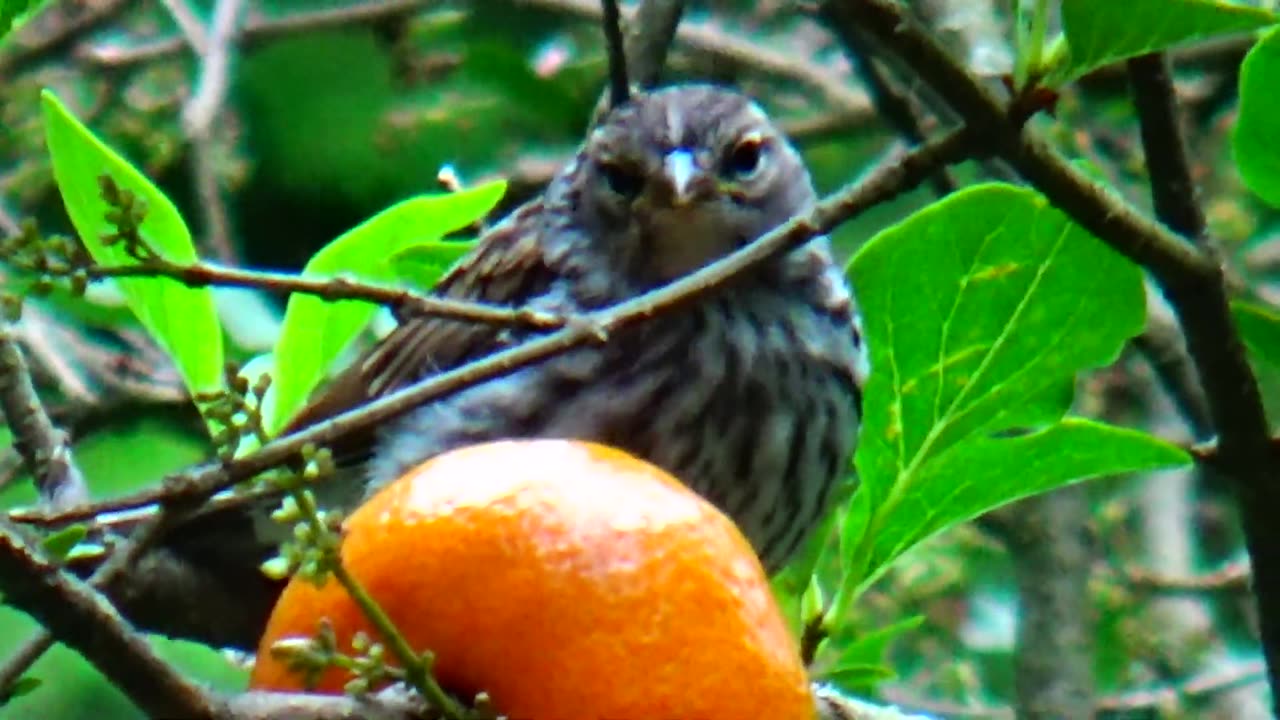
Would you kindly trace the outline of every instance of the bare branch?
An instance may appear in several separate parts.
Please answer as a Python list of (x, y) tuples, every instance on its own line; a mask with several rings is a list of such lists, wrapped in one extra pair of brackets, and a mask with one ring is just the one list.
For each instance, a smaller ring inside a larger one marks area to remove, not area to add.
[(394, 686), (369, 697), (355, 698), (339, 695), (316, 695), (296, 693), (250, 692), (238, 695), (228, 700), (229, 715), (236, 720), (430, 720), (437, 716), (424, 708), (422, 701)]
[(1242, 686), (1261, 682), (1265, 679), (1267, 668), (1262, 662), (1248, 662), (1196, 676), (1174, 686), (1134, 692), (1103, 698), (1098, 704), (1099, 717), (1105, 717), (1109, 714), (1128, 716), (1133, 712), (1176, 705), (1183, 699), (1202, 699)]
[(674, 40), (685, 5), (684, 0), (643, 0), (637, 9), (632, 19), (626, 39), (626, 54), (629, 73), (633, 82), (642, 87), (651, 87), (657, 85), (666, 62), (668, 52)]
[(207, 38), (201, 23), (185, 0), (160, 0), (161, 4), (181, 31), (188, 45), (198, 54), (204, 55), (207, 45)]
[[(236, 256), (232, 245), (229, 216), (220, 185), (216, 163), (217, 143), (213, 130), (226, 99), (232, 45), (236, 23), (243, 4), (243, 0), (219, 0), (214, 7), (212, 22), (202, 47), (195, 46), (201, 58), (199, 79), (194, 92), (183, 108), (183, 125), (186, 135), (193, 145), (193, 168), (194, 182), (205, 219), (204, 242), (221, 262), (231, 264)], [(165, 0), (169, 3), (180, 4), (185, 0)]]
[(89, 497), (82, 474), (74, 462), (66, 434), (54, 427), (36, 394), (26, 362), (10, 327), (0, 324), (0, 410), (14, 436), (15, 446), (31, 470), (42, 499), (52, 508), (63, 508), (83, 504)]
[(320, 279), (301, 277), (293, 274), (230, 268), (202, 262), (185, 265), (154, 257), (141, 264), (104, 267), (95, 265), (84, 269), (91, 279), (135, 277), (167, 277), (193, 287), (220, 286), (253, 288), (279, 293), (305, 293), (329, 300), (363, 300), (384, 305), (402, 314), (432, 316), (472, 322), (551, 329), (562, 326), (565, 320), (545, 313), (527, 309), (514, 309), (434, 297), (401, 288), (382, 286), (344, 278)]
[(199, 503), (223, 489), (293, 459), (305, 444), (324, 446), (345, 435), (377, 425), (432, 400), (492, 378), (607, 337), (609, 333), (649, 319), (672, 308), (693, 301), (768, 260), (830, 230), (875, 205), (915, 187), (944, 164), (957, 162), (972, 154), (973, 144), (966, 132), (955, 131), (880, 166), (861, 181), (823, 199), (810, 213), (793, 219), (742, 248), (692, 274), (630, 300), (581, 316), (555, 332), (538, 337), (451, 371), (432, 376), (361, 407), (269, 443), (226, 465), (208, 465), (166, 478), (164, 485), (103, 503), (89, 504), (59, 512), (10, 512), (15, 520), (50, 524), (88, 519), (104, 512), (142, 508), (157, 503)]
[(6, 523), (0, 523), (0, 584), (6, 603), (30, 615), (51, 631), (54, 636), (75, 649), (152, 717), (219, 718), (222, 710), (219, 702), (198, 685), (189, 681), (157, 655), (146, 638), (131, 627), (105, 597), (32, 550), (14, 528)]

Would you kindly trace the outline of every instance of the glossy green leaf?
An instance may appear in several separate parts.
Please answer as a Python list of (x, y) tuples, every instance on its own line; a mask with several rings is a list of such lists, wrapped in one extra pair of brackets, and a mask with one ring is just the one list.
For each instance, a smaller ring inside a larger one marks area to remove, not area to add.
[(1276, 133), (1280, 125), (1280, 58), (1280, 29), (1269, 31), (1247, 54), (1242, 64), (1239, 79), (1239, 104), (1238, 117), (1232, 136), (1232, 146), (1235, 162), (1244, 181), (1250, 189), (1271, 206), (1280, 208), (1280, 134)]
[(43, 538), (41, 545), (50, 558), (61, 563), (87, 535), (87, 528), (82, 524), (73, 524), (57, 531)]
[(1101, 476), (1151, 470), (1188, 464), (1192, 460), (1184, 450), (1146, 433), (1078, 418), (1069, 418), (1027, 435), (979, 437), (959, 444), (921, 467), (909, 493), (904, 493), (890, 520), (882, 523), (872, 539), (871, 567), (884, 567), (920, 541), (953, 524), (970, 519), (1002, 505), (1078, 481)]
[[(854, 259), (850, 269), (863, 315), (872, 372), (865, 389), (865, 415), (856, 461), (862, 484), (854, 504), (867, 510), (865, 523), (848, 523), (840, 543), (849, 561), (846, 580), (861, 588), (910, 546), (979, 512), (1080, 478), (1186, 462), (1186, 455), (1147, 435), (1075, 421), (1058, 425), (1070, 402), (1070, 382), (1076, 371), (1107, 364), (1144, 325), (1145, 304), (1140, 271), (1030, 190), (992, 183), (959, 192), (876, 236)], [(1024, 472), (999, 457), (1029, 447), (1046, 454)], [(1090, 444), (1075, 450), (1071, 442)]]
[(1069, 59), (1048, 79), (1051, 84), (1066, 82), (1103, 65), (1166, 49), (1176, 45), (1228, 34), (1247, 32), (1263, 28), (1276, 22), (1275, 14), (1258, 8), (1212, 0), (1126, 0), (1122, 3), (1111, 0), (1072, 0), (1062, 3), (1062, 24), (1069, 48)]
[[(302, 271), (305, 277), (324, 278), (347, 276), (374, 282), (394, 281), (401, 269), (392, 260), (408, 248), (439, 242), (444, 235), (472, 224), (492, 209), (505, 193), (505, 182), (497, 181), (455, 193), (417, 197), (398, 203), (337, 238), (315, 254)], [(266, 422), (267, 431), (273, 433), (283, 427), (377, 310), (377, 305), (361, 301), (329, 302), (313, 296), (296, 294), (289, 299), (274, 357), (275, 374)]]
[[(99, 177), (109, 175), (121, 189), (129, 190), (146, 203), (147, 213), (139, 228), (143, 240), (160, 255), (175, 263), (192, 263), (198, 259), (189, 231), (175, 206), (145, 176), (83, 126), (50, 91), (42, 93), (47, 145), (52, 159), (54, 175), (68, 213), (87, 250), (96, 262), (109, 266), (137, 264), (121, 245), (106, 246), (101, 239), (116, 230), (105, 218), (110, 208), (100, 195)], [(172, 280), (160, 278), (119, 279), (118, 284), (134, 314), (173, 359), (191, 391), (211, 391), (221, 386), (224, 357), (222, 333), (210, 288), (192, 288)]]
[(887, 626), (866, 632), (853, 633), (853, 625), (845, 623), (835, 625), (836, 633), (824, 643), (812, 670), (812, 675), (817, 679), (831, 682), (844, 691), (860, 694), (870, 693), (878, 683), (895, 677), (895, 673), (887, 664), (887, 654), (890, 643), (900, 636), (921, 626), (926, 618), (922, 615), (911, 615)]
[(1280, 367), (1280, 312), (1271, 308), (1241, 301), (1232, 302), (1232, 312), (1240, 334), (1249, 349), (1255, 357), (1276, 367)]

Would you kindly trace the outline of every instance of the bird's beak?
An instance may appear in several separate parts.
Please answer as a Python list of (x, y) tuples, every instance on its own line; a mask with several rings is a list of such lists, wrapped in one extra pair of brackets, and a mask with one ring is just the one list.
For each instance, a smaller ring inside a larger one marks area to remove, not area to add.
[(694, 185), (693, 181), (697, 172), (696, 161), (693, 154), (687, 150), (675, 150), (666, 155), (664, 162), (664, 170), (672, 190), (672, 205), (676, 207), (687, 205), (693, 198)]

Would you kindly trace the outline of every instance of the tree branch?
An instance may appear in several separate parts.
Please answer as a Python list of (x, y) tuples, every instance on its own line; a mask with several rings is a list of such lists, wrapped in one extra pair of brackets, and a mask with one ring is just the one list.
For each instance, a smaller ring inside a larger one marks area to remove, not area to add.
[(221, 704), (198, 685), (189, 681), (156, 654), (146, 638), (134, 630), (105, 598), (86, 584), (64, 572), (55, 564), (34, 552), (12, 526), (0, 522), (0, 584), (6, 603), (30, 615), (51, 631), (54, 636), (75, 649), (152, 717), (219, 718), (222, 712)]
[(525, 342), (459, 368), (433, 376), (363, 406), (274, 441), (225, 465), (212, 464), (167, 477), (160, 488), (143, 490), (111, 501), (84, 505), (59, 512), (12, 511), (9, 516), (19, 521), (53, 524), (89, 519), (105, 512), (135, 509), (155, 504), (187, 506), (205, 501), (212, 494), (278, 465), (291, 461), (307, 443), (323, 447), (339, 437), (375, 426), (434, 399), (607, 337), (610, 333), (698, 299), (762, 263), (832, 229), (873, 206), (916, 187), (941, 166), (968, 158), (974, 146), (966, 132), (954, 131), (879, 167), (859, 182), (823, 199), (810, 213), (795, 218), (740, 249), (690, 275), (625, 302), (581, 316), (555, 332)]
[(68, 436), (53, 425), (36, 394), (26, 362), (10, 327), (0, 323), (0, 411), (13, 435), (16, 448), (31, 471), (43, 502), (51, 508), (62, 508), (83, 504), (88, 498), (88, 492), (82, 475), (72, 456)]
[(92, 265), (83, 269), (90, 279), (141, 277), (167, 277), (192, 287), (216, 286), (252, 288), (278, 293), (304, 293), (332, 301), (343, 300), (362, 300), (387, 306), (399, 314), (431, 316), (470, 322), (549, 329), (561, 327), (566, 322), (562, 318), (530, 309), (498, 307), (479, 303), (439, 298), (400, 288), (383, 286), (340, 277), (331, 279), (309, 278), (286, 273), (231, 268), (202, 262), (187, 265), (176, 263), (157, 257), (135, 265), (105, 266)]

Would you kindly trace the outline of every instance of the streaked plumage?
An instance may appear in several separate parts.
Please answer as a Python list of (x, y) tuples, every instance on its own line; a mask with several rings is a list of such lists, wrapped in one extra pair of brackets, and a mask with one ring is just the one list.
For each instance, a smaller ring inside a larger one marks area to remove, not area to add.
[[(354, 437), (335, 451), (346, 461), (367, 461), (369, 482), (379, 485), (436, 453), (465, 444), (506, 437), (571, 437), (600, 441), (624, 448), (671, 471), (734, 517), (770, 568), (780, 567), (824, 510), (835, 482), (848, 473), (858, 419), (856, 371), (860, 349), (849, 292), (824, 239), (818, 239), (705, 299), (612, 336), (605, 345), (585, 347), (420, 408), (372, 436)], [(759, 236), (815, 202), (814, 191), (801, 159), (757, 106), (735, 92), (704, 86), (681, 86), (638, 96), (606, 118), (542, 197), (519, 209), (488, 232), (474, 252), (446, 275), (435, 292), (446, 297), (564, 312), (613, 304), (696, 269)], [(412, 317), (335, 380), (293, 424), (307, 425), (431, 374), (477, 358), (522, 339), (521, 333), (449, 320)]]

